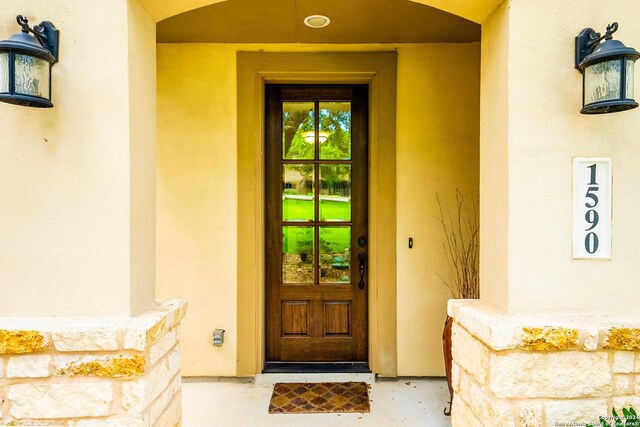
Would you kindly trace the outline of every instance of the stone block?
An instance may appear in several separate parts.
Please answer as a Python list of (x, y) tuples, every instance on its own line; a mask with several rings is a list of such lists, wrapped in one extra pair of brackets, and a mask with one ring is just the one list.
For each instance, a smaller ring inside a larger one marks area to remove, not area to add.
[(185, 316), (187, 305), (186, 301), (180, 300), (169, 300), (160, 302), (159, 306), (152, 310), (135, 317), (133, 321), (128, 324), (125, 336), (124, 348), (144, 351), (160, 340), (167, 332), (176, 327)]
[(609, 329), (606, 338), (604, 348), (607, 349), (632, 351), (640, 349), (640, 328), (613, 327)]
[(156, 427), (149, 423), (148, 416), (141, 416), (137, 417), (129, 416), (115, 416), (113, 417), (98, 419), (85, 419), (77, 421), (74, 425), (76, 427)]
[(168, 387), (162, 393), (159, 398), (152, 403), (149, 408), (149, 417), (151, 425), (155, 425), (162, 415), (169, 407), (176, 396), (181, 390), (181, 377), (177, 374), (171, 381)]
[(149, 362), (153, 365), (170, 350), (176, 345), (178, 337), (177, 332), (177, 328), (174, 328), (166, 334), (155, 343), (151, 348), (149, 352)]
[(583, 346), (584, 351), (595, 351), (598, 349), (599, 341), (599, 330), (596, 328), (588, 328), (585, 333), (585, 336)]
[(489, 357), (489, 351), (487, 347), (478, 340), (468, 333), (465, 329), (454, 323), (452, 330), (452, 350), (453, 358), (459, 366), (468, 372), (480, 383), (484, 383), (487, 373)]
[(485, 427), (477, 418), (471, 409), (459, 396), (455, 396), (453, 400), (451, 418), (451, 423), (452, 427)]
[(47, 350), (49, 346), (48, 339), (40, 332), (36, 330), (0, 330), (0, 354), (18, 354), (39, 352)]
[(158, 419), (154, 425), (154, 427), (172, 427), (179, 426), (180, 421), (182, 413), (181, 395), (179, 392), (170, 403), (164, 412), (160, 415)]
[(520, 419), (520, 427), (539, 427), (543, 425), (543, 408), (542, 404), (538, 403), (530, 402), (525, 403), (521, 403), (520, 408), (519, 421)]
[(188, 305), (187, 301), (183, 300), (177, 300), (175, 299), (171, 300), (167, 300), (159, 301), (160, 307), (170, 312), (166, 319), (166, 329), (170, 330), (177, 326), (182, 320), (186, 314), (187, 309)]
[(481, 423), (486, 426), (497, 427), (514, 427), (515, 423), (512, 406), (509, 402), (494, 399), (489, 397), (473, 379), (466, 375), (462, 375), (460, 381), (460, 391), (458, 394), (461, 398), (472, 410)]
[(80, 351), (109, 351), (118, 349), (117, 336), (117, 328), (113, 327), (88, 327), (73, 329), (56, 331), (51, 334), (52, 340), (56, 350), (63, 352)]
[(122, 356), (124, 355), (102, 356), (80, 355), (62, 355), (54, 357), (54, 367), (59, 375), (67, 375), (94, 376), (108, 378), (117, 378), (142, 376), (145, 371), (145, 355), (137, 354), (139, 355)]
[(26, 426), (33, 427), (37, 426), (48, 427), (69, 427), (74, 425), (72, 421), (68, 420), (56, 419), (41, 420), (37, 419), (20, 419), (18, 420), (14, 419), (6, 423), (8, 424), (0, 424), (2, 426)]
[(606, 400), (602, 399), (593, 400), (591, 399), (576, 399), (572, 400), (565, 400), (545, 401), (545, 406), (546, 422), (548, 426), (563, 425), (569, 425), (566, 423), (591, 423), (594, 425), (600, 425), (599, 420), (599, 416), (608, 416), (608, 408)]
[(635, 353), (630, 351), (616, 351), (613, 356), (613, 361), (612, 368), (614, 373), (634, 373), (634, 365)]
[(49, 365), (51, 359), (51, 355), (27, 355), (23, 356), (16, 356), (9, 358), (7, 366), (7, 378), (41, 378), (50, 376)]
[(456, 362), (454, 360), (452, 363), (452, 370), (451, 374), (452, 378), (451, 383), (454, 393), (459, 391), (460, 377), (460, 369)]
[(570, 352), (542, 353), (506, 352), (498, 354), (491, 354), (489, 364), (489, 388), (498, 398), (561, 398), (602, 397), (609, 396), (612, 391), (612, 381), (607, 352)]
[(525, 350), (534, 351), (562, 351), (574, 348), (578, 345), (579, 338), (579, 334), (577, 329), (570, 328), (545, 326), (546, 327), (526, 327), (522, 328), (522, 338), (519, 347)]
[(130, 413), (142, 413), (149, 405), (156, 398), (167, 388), (173, 376), (170, 371), (166, 361), (162, 361), (147, 374), (143, 378), (136, 381), (126, 382), (122, 384), (122, 397), (123, 407)]
[(612, 402), (613, 406), (620, 415), (622, 414), (622, 408), (628, 408), (632, 405), (636, 412), (640, 412), (640, 396), (621, 396), (619, 397), (615, 397)]
[(628, 375), (615, 375), (614, 378), (614, 394), (619, 395), (632, 394), (634, 389), (633, 384), (633, 377)]
[(64, 418), (105, 416), (110, 414), (110, 407), (114, 394), (112, 384), (108, 382), (75, 382), (62, 384), (18, 384), (9, 387), (7, 397), (11, 404), (10, 414), (16, 418)]
[(175, 375), (180, 371), (181, 365), (181, 348), (178, 344), (178, 346), (174, 347), (172, 351), (167, 355), (167, 363), (169, 368), (169, 372), (171, 376)]
[(130, 349), (144, 351), (159, 340), (167, 331), (166, 322), (167, 313), (163, 311), (150, 311), (138, 316), (131, 321), (127, 327), (125, 334), (124, 349)]
[(515, 328), (512, 321), (506, 316), (498, 312), (494, 308), (479, 300), (454, 300), (452, 299), (448, 301), (448, 312), (450, 316), (454, 317), (454, 323), (457, 323), (464, 328), (473, 336), (494, 350), (503, 350), (515, 348), (521, 340), (520, 331)]

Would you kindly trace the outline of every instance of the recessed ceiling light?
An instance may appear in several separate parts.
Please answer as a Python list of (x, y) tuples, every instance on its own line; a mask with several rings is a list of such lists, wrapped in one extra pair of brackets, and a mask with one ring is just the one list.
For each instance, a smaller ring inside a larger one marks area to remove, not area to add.
[(321, 15), (313, 15), (306, 17), (304, 20), (305, 25), (311, 28), (322, 28), (328, 26), (331, 22), (329, 18), (325, 16)]

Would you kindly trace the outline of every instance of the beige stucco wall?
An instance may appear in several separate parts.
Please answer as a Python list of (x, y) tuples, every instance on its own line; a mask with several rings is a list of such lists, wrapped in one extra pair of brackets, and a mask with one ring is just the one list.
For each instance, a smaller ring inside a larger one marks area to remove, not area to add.
[[(640, 272), (637, 253), (640, 230), (637, 226), (640, 209), (635, 194), (640, 175), (636, 162), (640, 155), (637, 133), (640, 110), (596, 116), (581, 115), (581, 74), (573, 68), (574, 52), (573, 38), (586, 26), (602, 32), (615, 19), (621, 27), (614, 37), (633, 47), (640, 46), (640, 12), (635, 1), (627, 0), (571, 2), (510, 0), (483, 27), (483, 119), (481, 143), (481, 192), (484, 205), (483, 228), (492, 215), (509, 220), (483, 229), (483, 235), (499, 236), (502, 241), (482, 246), (482, 288), (491, 291), (484, 294), (492, 304), (510, 312), (607, 313), (626, 313), (635, 311), (640, 292), (637, 282)], [(613, 163), (612, 260), (572, 260), (572, 157), (611, 157)], [(546, 42), (539, 48), (531, 47), (531, 34), (541, 35)], [(496, 179), (507, 174), (508, 185), (496, 186)], [(490, 110), (497, 102), (506, 108)], [(503, 75), (495, 73), (498, 67), (503, 68)], [(500, 41), (491, 35), (500, 33)]]
[(144, 310), (149, 303), (155, 299), (156, 265), (155, 243), (156, 231), (155, 215), (156, 203), (155, 191), (156, 181), (156, 54), (155, 46), (156, 30), (155, 23), (137, 1), (128, 0), (128, 48), (127, 56), (129, 71), (129, 131), (130, 135), (129, 164), (131, 177), (130, 182), (130, 249), (131, 253), (130, 290), (131, 312), (136, 313)]
[(60, 30), (60, 62), (53, 66), (53, 109), (37, 109), (0, 103), (0, 183), (0, 314), (17, 316), (76, 315), (127, 315), (138, 312), (153, 303), (155, 275), (154, 254), (153, 199), (138, 195), (153, 194), (155, 174), (151, 160), (144, 169), (141, 162), (153, 157), (155, 120), (154, 53), (155, 28), (153, 21), (135, 1), (89, 3), (79, 0), (36, 0), (20, 3), (17, 10), (15, 1), (0, 0), (0, 9), (6, 11), (0, 19), (0, 39), (20, 31), (14, 16), (19, 13), (28, 16), (32, 25), (48, 19)]
[[(478, 148), (479, 44), (469, 45), (330, 46), (254, 45), (158, 45), (158, 154), (157, 273), (159, 297), (179, 296), (191, 302), (182, 333), (185, 375), (235, 375), (237, 339), (234, 331), (238, 316), (255, 316), (237, 307), (237, 279), (236, 236), (237, 226), (236, 139), (236, 52), (240, 50), (309, 51), (333, 51), (398, 50), (398, 126), (397, 131), (398, 225), (398, 374), (403, 375), (441, 375), (441, 330), (446, 310), (447, 293), (435, 273), (444, 263), (440, 250), (441, 231), (435, 217), (437, 210), (435, 192), (448, 193), (451, 202), (455, 188), (477, 189)], [(210, 334), (215, 327), (227, 329), (224, 347), (212, 348)], [(409, 235), (416, 239), (414, 249), (408, 250), (406, 245)], [(464, 112), (459, 111), (461, 99), (465, 104)]]
[(509, 119), (508, 88), (509, 20), (507, 3), (503, 3), (482, 25), (481, 81), (480, 134), (480, 180), (481, 184), (480, 227), (480, 270), (481, 298), (506, 311), (508, 303), (508, 262), (509, 200), (508, 129)]

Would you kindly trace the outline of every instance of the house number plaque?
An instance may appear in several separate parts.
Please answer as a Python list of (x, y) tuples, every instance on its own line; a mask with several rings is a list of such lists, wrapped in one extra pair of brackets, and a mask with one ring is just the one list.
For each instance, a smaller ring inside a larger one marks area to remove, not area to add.
[(610, 158), (573, 158), (573, 259), (611, 259), (611, 236), (612, 164)]

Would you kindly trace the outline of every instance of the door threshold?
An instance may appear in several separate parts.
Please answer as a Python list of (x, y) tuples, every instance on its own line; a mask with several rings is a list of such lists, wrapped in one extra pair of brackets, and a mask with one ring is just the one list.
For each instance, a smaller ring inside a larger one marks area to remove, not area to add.
[(273, 385), (277, 383), (315, 383), (338, 382), (364, 382), (371, 385), (376, 382), (376, 375), (372, 373), (262, 373), (255, 376), (254, 380), (256, 384), (267, 385)]
[(371, 373), (367, 362), (341, 362), (337, 363), (295, 362), (266, 362), (262, 373), (269, 374), (315, 374), (364, 373)]

